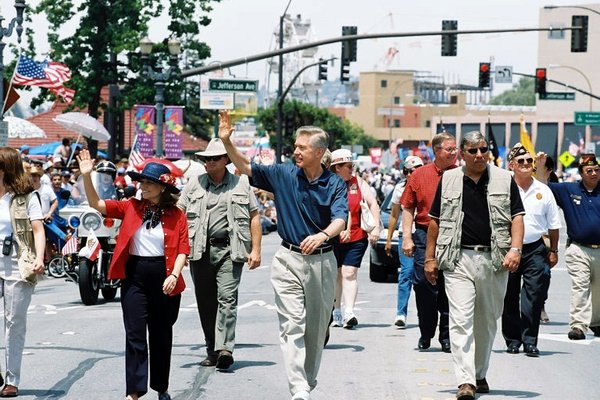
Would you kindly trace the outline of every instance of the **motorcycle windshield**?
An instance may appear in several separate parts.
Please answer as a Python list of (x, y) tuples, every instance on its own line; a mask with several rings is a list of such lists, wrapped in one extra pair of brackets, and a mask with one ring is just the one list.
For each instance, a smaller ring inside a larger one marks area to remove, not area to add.
[[(109, 174), (94, 172), (92, 174), (92, 181), (98, 195), (101, 200), (115, 200), (118, 198), (116, 188), (112, 176)], [(80, 175), (73, 187), (70, 203), (75, 205), (88, 204), (83, 181), (83, 177)]]

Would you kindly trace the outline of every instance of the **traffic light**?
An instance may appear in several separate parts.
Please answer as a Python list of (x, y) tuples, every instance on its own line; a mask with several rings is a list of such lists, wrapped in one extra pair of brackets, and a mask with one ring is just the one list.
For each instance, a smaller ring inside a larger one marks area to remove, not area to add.
[(342, 59), (341, 63), (340, 76), (340, 82), (348, 82), (350, 77), (350, 61), (344, 60)]
[(546, 95), (546, 80), (547, 82), (546, 68), (537, 68), (535, 74), (535, 92), (539, 94), (540, 96), (541, 97)]
[(321, 58), (318, 67), (318, 80), (327, 80), (328, 68), (327, 61), (323, 61)]
[[(443, 34), (442, 39), (441, 56), (457, 56), (457, 34), (453, 34)], [(442, 20), (442, 31), (457, 30), (457, 20)]]
[(484, 62), (485, 63), (479, 63), (479, 75), (478, 84), (479, 88), (489, 88), (490, 86), (490, 77), (491, 65), (488, 61), (488, 63)]
[(588, 26), (588, 16), (574, 15), (572, 18), (572, 27), (579, 26), (583, 29), (573, 30), (571, 32), (571, 52), (587, 52)]
[[(342, 41), (342, 52), (341, 59), (343, 60), (345, 59), (349, 61), (357, 61), (357, 40), (350, 40), (348, 41)], [(357, 34), (357, 26), (342, 26), (342, 36), (355, 35)]]

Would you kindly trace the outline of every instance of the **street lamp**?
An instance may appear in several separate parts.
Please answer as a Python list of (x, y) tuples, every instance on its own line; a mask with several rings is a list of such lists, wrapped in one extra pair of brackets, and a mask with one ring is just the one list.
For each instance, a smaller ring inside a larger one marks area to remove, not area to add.
[[(284, 101), (282, 97), (283, 91), (283, 54), (280, 54), (278, 58), (278, 88), (277, 97), (276, 132), (277, 139), (276, 148), (276, 163), (282, 163), (283, 147), (283, 106)], [(279, 20), (279, 36), (278, 41), (279, 49), (283, 49), (284, 41), (284, 25), (287, 15), (287, 11), (292, 1), (293, 0), (289, 0), (285, 9)]]
[[(582, 76), (586, 82), (588, 87), (588, 93), (592, 94), (592, 86), (591, 82), (585, 73), (584, 73), (578, 68), (568, 65), (549, 64), (548, 68), (552, 69), (561, 68), (568, 69), (576, 72)], [(591, 125), (586, 125), (585, 137), (585, 141), (586, 145), (591, 142), (592, 130)], [(589, 97), (589, 111), (592, 112), (592, 102), (593, 100), (591, 96), (587, 96)]]
[(549, 10), (561, 8), (572, 8), (585, 10), (594, 13), (598, 15), (600, 15), (600, 11), (595, 10), (589, 7), (576, 5), (547, 5), (543, 8)]
[(164, 110), (164, 94), (165, 82), (178, 74), (178, 56), (181, 50), (181, 43), (175, 39), (170, 39), (167, 44), (169, 53), (169, 66), (164, 72), (162, 66), (159, 65), (155, 67), (150, 64), (150, 57), (154, 44), (147, 36), (139, 42), (140, 50), (142, 55), (143, 73), (154, 82), (157, 135), (156, 156), (163, 157), (163, 132)]
[(1, 14), (2, 11), (0, 9), (0, 80), (3, 80), (0, 83), (0, 101), (2, 105), (0, 109), (0, 132), (7, 132), (8, 128), (7, 124), (3, 123), (4, 105), (5, 104), (4, 97), (5, 95), (3, 85), (4, 70), (3, 51), (6, 44), (2, 41), (4, 37), (10, 37), (16, 24), (17, 42), (21, 43), (21, 36), (23, 29), (22, 25), (23, 19), (23, 14), (25, 6), (25, 0), (15, 0), (16, 17), (11, 20), (6, 28), (2, 26), (5, 19)]

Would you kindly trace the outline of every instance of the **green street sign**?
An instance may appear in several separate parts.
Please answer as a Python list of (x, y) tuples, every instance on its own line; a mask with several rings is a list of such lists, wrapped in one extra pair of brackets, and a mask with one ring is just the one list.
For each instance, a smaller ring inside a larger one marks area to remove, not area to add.
[(542, 100), (575, 100), (575, 93), (573, 92), (548, 92), (544, 94), (540, 94), (539, 98)]
[(574, 119), (574, 124), (583, 126), (584, 125), (593, 125), (600, 126), (600, 112), (575, 112)]
[(221, 79), (209, 79), (209, 91), (234, 92), (257, 92), (258, 88), (258, 81), (245, 80)]

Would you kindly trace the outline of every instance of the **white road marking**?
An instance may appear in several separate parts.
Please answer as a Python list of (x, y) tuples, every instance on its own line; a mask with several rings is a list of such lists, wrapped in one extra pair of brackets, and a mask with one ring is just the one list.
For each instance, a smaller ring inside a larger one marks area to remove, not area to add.
[(592, 336), (587, 336), (585, 340), (570, 340), (567, 335), (567, 333), (561, 333), (559, 334), (539, 334), (537, 339), (541, 339), (553, 341), (563, 342), (572, 344), (589, 345), (600, 342), (600, 338), (596, 338)]
[(263, 307), (269, 310), (276, 310), (276, 306), (268, 304), (265, 302), (261, 300), (254, 300), (238, 306), (238, 310), (241, 310), (255, 305), (258, 306)]

